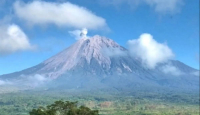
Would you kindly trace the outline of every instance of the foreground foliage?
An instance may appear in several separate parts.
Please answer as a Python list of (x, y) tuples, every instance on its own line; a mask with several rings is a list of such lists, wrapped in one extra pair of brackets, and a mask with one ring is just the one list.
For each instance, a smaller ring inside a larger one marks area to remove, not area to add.
[(199, 115), (199, 94), (195, 94), (189, 93), (191, 94), (181, 93), (170, 93), (150, 92), (151, 93), (145, 92), (146, 93), (139, 92), (127, 94), (123, 94), (108, 92), (110, 93), (100, 92), (86, 92), (76, 93), (73, 91), (27, 91), (23, 92), (6, 93), (0, 93), (0, 115), (29, 115), (29, 112), (34, 108), (39, 108), (42, 106), (45, 111), (46, 105), (50, 105), (56, 101), (61, 99), (64, 100), (68, 100), (71, 102), (78, 101), (77, 107), (81, 107), (83, 105), (92, 109), (93, 110), (99, 110), (99, 115)]
[(89, 108), (82, 105), (83, 106), (78, 107), (77, 102), (73, 102), (65, 101), (67, 102), (59, 101), (55, 101), (54, 104), (49, 105), (45, 108), (46, 107), (39, 107), (38, 109), (34, 109), (30, 112), (28, 113), (31, 115), (98, 115), (98, 110), (92, 110)]

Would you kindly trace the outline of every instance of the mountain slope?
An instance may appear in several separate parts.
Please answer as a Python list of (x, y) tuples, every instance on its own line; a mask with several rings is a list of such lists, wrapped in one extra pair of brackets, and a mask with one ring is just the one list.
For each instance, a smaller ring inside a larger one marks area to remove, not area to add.
[(177, 89), (198, 90), (199, 84), (199, 79), (198, 75), (196, 75), (199, 71), (192, 68), (180, 62), (175, 60), (171, 60), (167, 62), (159, 64), (155, 69), (149, 69), (145, 67), (140, 59), (131, 57), (128, 50), (110, 39), (96, 35), (89, 39), (81, 39), (71, 46), (63, 51), (41, 63), (35, 66), (22, 71), (0, 76), (0, 79), (10, 81), (14, 83), (25, 84), (25, 85), (36, 86), (47, 83), (51, 87), (76, 88), (90, 89), (95, 88), (130, 90), (137, 88), (139, 89), (158, 88), (168, 88)]

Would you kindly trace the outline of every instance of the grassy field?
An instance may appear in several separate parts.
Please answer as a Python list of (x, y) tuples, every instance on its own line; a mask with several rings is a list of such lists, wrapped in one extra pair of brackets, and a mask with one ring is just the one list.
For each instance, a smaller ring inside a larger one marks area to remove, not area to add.
[(78, 101), (80, 105), (84, 105), (92, 109), (96, 109), (100, 110), (100, 115), (199, 115), (199, 100), (198, 95), (184, 94), (174, 94), (168, 95), (164, 94), (144, 93), (135, 93), (131, 95), (122, 95), (117, 93), (107, 94), (100, 92), (95, 93), (93, 92), (82, 93), (73, 93), (58, 91), (57, 92), (39, 91), (32, 92), (26, 91), (27, 92), (22, 91), (24, 92), (4, 93), (0, 94), (0, 115), (28, 115), (28, 113), (31, 109), (51, 104), (55, 101), (59, 100)]

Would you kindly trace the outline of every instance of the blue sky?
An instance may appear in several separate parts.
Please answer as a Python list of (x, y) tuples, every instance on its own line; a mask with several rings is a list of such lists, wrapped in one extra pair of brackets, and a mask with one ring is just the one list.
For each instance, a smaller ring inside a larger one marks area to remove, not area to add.
[[(0, 3), (0, 67), (0, 74), (4, 74), (22, 70), (38, 64), (66, 48), (78, 40), (69, 34), (69, 31), (80, 30), (85, 26), (88, 30), (88, 36), (92, 36), (98, 34), (113, 39), (122, 46), (127, 47), (127, 41), (140, 38), (138, 37), (144, 33), (150, 33), (156, 42), (166, 44), (170, 48), (175, 56), (173, 59), (178, 60), (194, 68), (199, 69), (199, 0), (162, 0), (160, 3), (160, 0), (106, 0), (68, 0), (68, 2), (64, 0), (55, 0), (37, 1), (38, 3), (43, 2), (43, 4), (52, 4), (43, 8), (44, 13), (50, 9), (57, 12), (56, 16), (63, 18), (62, 20), (58, 19), (48, 19), (48, 15), (44, 16), (36, 15), (30, 18), (31, 14), (39, 13), (30, 8), (38, 8), (37, 4), (30, 6), (36, 1), (26, 0), (22, 1), (8, 0), (2, 0)], [(66, 7), (70, 7), (73, 13), (75, 9), (79, 13), (78, 16), (86, 21), (81, 21), (77, 16), (63, 15), (66, 10), (56, 6), (55, 4), (64, 5)], [(9, 29), (18, 32), (17, 37), (13, 35), (7, 35)], [(9, 38), (13, 38), (19, 40), (8, 41), (4, 44), (3, 43)], [(69, 17), (73, 18), (74, 21), (68, 22)]]

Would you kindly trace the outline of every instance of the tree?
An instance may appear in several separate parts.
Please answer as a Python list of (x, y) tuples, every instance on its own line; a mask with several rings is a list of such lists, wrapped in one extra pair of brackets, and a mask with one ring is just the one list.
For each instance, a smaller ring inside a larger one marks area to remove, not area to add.
[(91, 110), (90, 108), (83, 106), (78, 107), (78, 102), (74, 102), (64, 101), (66, 102), (61, 101), (57, 101), (52, 104), (47, 106), (48, 107), (40, 107), (37, 109), (31, 109), (33, 110), (29, 112), (29, 115), (98, 115), (99, 111), (97, 110)]

